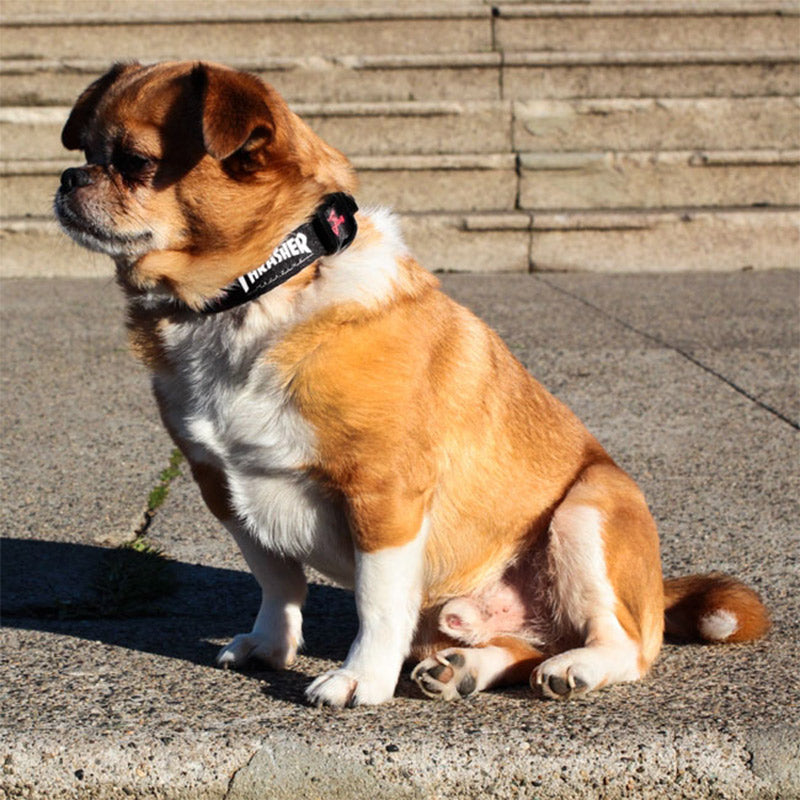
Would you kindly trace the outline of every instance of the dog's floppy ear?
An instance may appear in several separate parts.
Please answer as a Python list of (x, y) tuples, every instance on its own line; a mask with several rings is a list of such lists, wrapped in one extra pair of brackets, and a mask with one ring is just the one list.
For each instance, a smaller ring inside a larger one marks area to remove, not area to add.
[(88, 86), (78, 98), (62, 130), (61, 140), (64, 147), (71, 150), (83, 149), (82, 134), (90, 120), (101, 98), (123, 73), (140, 66), (139, 63), (133, 63), (117, 63), (104, 75)]
[(267, 103), (267, 90), (263, 83), (254, 75), (199, 62), (192, 71), (192, 80), (202, 98), (202, 131), (205, 150), (215, 159), (223, 161), (242, 150), (253, 160), (257, 152), (272, 140), (275, 125)]

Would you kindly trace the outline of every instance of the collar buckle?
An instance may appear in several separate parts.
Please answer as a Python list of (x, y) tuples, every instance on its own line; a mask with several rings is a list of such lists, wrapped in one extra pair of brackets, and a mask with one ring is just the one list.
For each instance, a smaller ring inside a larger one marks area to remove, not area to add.
[(334, 253), (346, 249), (355, 237), (357, 230), (357, 225), (354, 215), (358, 208), (353, 198), (345, 193), (335, 193), (326, 196), (312, 218), (315, 233), (328, 254)]

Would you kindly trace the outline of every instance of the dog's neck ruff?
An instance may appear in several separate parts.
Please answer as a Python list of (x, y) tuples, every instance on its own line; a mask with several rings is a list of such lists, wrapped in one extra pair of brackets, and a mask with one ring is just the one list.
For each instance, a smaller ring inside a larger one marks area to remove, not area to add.
[(309, 221), (294, 229), (278, 246), (266, 261), (256, 268), (241, 275), (224, 289), (219, 297), (207, 303), (200, 313), (213, 314), (236, 307), (260, 296), (283, 283), (319, 258), (346, 250), (357, 234), (357, 223), (354, 215), (358, 208), (354, 199), (345, 193), (335, 193), (326, 196)]

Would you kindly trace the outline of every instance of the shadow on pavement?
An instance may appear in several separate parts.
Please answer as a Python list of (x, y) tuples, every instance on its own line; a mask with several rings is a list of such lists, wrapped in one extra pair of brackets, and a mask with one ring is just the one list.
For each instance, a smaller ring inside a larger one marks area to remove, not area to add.
[[(220, 644), (236, 634), (250, 630), (261, 597), (255, 579), (246, 572), (174, 561), (148, 553), (69, 543), (5, 538), (0, 541), (0, 609), (3, 627), (48, 632), (183, 660), (204, 666), (212, 666)], [(342, 661), (358, 628), (352, 593), (338, 588), (311, 583), (305, 607), (304, 654), (314, 659)], [(308, 681), (302, 674), (279, 673), (256, 668), (246, 672), (267, 682), (266, 693), (295, 698), (300, 680)]]

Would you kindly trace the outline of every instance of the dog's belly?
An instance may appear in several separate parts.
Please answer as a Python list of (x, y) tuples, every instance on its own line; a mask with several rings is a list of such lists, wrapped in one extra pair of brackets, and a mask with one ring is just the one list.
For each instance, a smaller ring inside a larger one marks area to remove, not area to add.
[(472, 594), (452, 599), (443, 606), (440, 615), (440, 629), (457, 640), (476, 645), (490, 641), (494, 636), (515, 635), (544, 650), (554, 640), (554, 628), (552, 614), (546, 599), (546, 579), (541, 575), (531, 574), (526, 584), (520, 583), (511, 570), (503, 579)]

